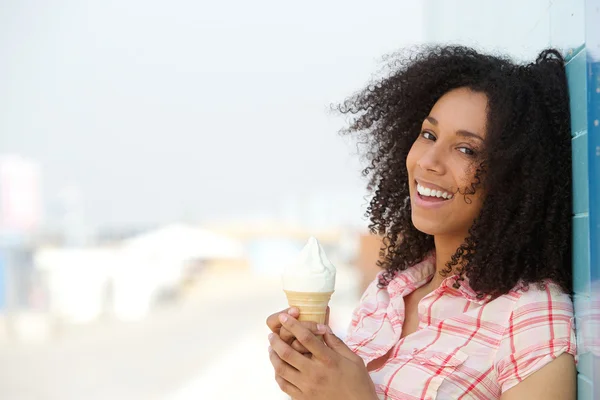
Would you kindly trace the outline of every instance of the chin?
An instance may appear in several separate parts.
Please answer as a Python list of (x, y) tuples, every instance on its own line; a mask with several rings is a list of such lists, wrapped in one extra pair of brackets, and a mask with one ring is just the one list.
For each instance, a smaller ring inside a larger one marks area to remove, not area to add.
[(435, 232), (439, 229), (439, 225), (437, 230), (435, 228), (431, 222), (422, 221), (418, 220), (415, 221), (415, 218), (413, 218), (413, 224), (418, 231), (424, 233), (428, 235), (434, 235), (439, 232)]
[(412, 222), (416, 229), (421, 232), (430, 235), (437, 235), (442, 233), (443, 229), (440, 229), (441, 225), (439, 221), (435, 221), (427, 220), (413, 216)]

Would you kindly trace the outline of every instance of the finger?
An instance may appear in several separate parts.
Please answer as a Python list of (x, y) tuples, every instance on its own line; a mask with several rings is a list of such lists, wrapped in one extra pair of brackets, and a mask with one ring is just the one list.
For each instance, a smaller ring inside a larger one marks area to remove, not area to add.
[(275, 379), (278, 385), (283, 392), (287, 394), (293, 399), (298, 399), (302, 398), (302, 393), (296, 386), (279, 376), (276, 376)]
[[(313, 334), (318, 335), (322, 335), (328, 331), (328, 327), (324, 325), (311, 321), (303, 321), (299, 322), (313, 332)], [(295, 337), (290, 331), (282, 327), (281, 326), (279, 333), (280, 338), (286, 343), (290, 344), (294, 341)]]
[(361, 357), (356, 354), (339, 338), (331, 332), (327, 332), (323, 337), (326, 345), (331, 349), (342, 356), (353, 361), (357, 361), (356, 360)]
[(291, 345), (292, 348), (298, 352), (304, 354), (310, 354), (310, 353), (299, 341), (294, 339), (294, 340)]
[(288, 344), (291, 344), (295, 339), (295, 338), (292, 333), (288, 330), (282, 327), (281, 326), (279, 333), (280, 338), (285, 342)]
[(269, 358), (272, 365), (274, 369), (275, 375), (280, 377), (293, 384), (296, 386), (301, 379), (300, 372), (281, 359), (274, 350), (270, 346), (269, 351)]
[(271, 346), (273, 350), (279, 357), (288, 364), (300, 371), (306, 371), (308, 367), (308, 360), (300, 353), (295, 350), (289, 345), (280, 339), (278, 335), (273, 333), (269, 335), (269, 341)]
[(285, 314), (281, 314), (279, 317), (283, 327), (292, 333), (301, 344), (305, 346), (308, 351), (313, 354), (313, 356), (319, 359), (328, 359), (332, 357), (333, 353), (321, 340), (294, 318)]
[(298, 308), (294, 307), (291, 307), (286, 310), (288, 314), (294, 317), (294, 318), (298, 318), (300, 314), (300, 312)]
[(280, 327), (281, 329), (281, 324), (279, 320), (279, 315), (283, 313), (287, 313), (295, 318), (299, 317), (299, 310), (295, 306), (290, 308), (286, 309), (271, 315), (267, 318), (266, 323), (270, 330), (275, 333), (279, 333)]
[[(305, 355), (310, 355), (311, 354), (305, 346), (303, 345), (294, 337), (294, 338), (291, 344), (291, 347), (297, 351)], [(319, 335), (323, 335), (331, 329), (327, 326), (319, 324), (318, 324), (316, 326), (317, 332), (312, 332), (314, 333), (318, 333)], [(282, 327), (281, 332), (285, 331), (290, 332), (286, 329)], [(303, 321), (300, 323), (304, 324), (308, 321)]]

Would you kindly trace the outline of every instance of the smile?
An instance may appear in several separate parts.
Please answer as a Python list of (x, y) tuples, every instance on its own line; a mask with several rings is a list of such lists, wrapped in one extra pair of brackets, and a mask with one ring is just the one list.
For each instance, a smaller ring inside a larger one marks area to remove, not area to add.
[(449, 193), (446, 191), (442, 191), (434, 188), (430, 188), (422, 185), (417, 182), (417, 191), (419, 195), (423, 197), (427, 197), (438, 198), (448, 200), (453, 198), (453, 195)]

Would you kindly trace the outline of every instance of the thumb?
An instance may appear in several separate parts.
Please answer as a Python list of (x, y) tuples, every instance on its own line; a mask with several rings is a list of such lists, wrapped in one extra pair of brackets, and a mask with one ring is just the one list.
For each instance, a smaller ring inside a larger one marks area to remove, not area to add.
[(337, 353), (346, 358), (351, 359), (355, 359), (356, 355), (344, 342), (329, 330), (323, 336), (326, 345)]

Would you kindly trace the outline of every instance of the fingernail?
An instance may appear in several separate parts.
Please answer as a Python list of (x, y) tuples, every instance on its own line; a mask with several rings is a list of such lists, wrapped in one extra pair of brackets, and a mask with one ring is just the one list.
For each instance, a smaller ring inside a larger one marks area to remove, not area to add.
[(325, 325), (321, 324), (317, 324), (317, 332), (322, 334), (326, 332), (327, 332), (327, 327)]
[(274, 337), (274, 333), (270, 333), (268, 336), (268, 340), (271, 341), (272, 341), (273, 337)]
[(293, 307), (288, 310), (288, 314), (292, 315), (293, 314), (297, 314), (295, 315), (299, 314), (299, 310), (297, 308)]
[(270, 345), (268, 348), (268, 352), (271, 353), (272, 352), (272, 348)]
[(281, 314), (280, 313), (279, 318), (282, 323), (284, 323), (288, 320), (288, 316), (285, 314)]

